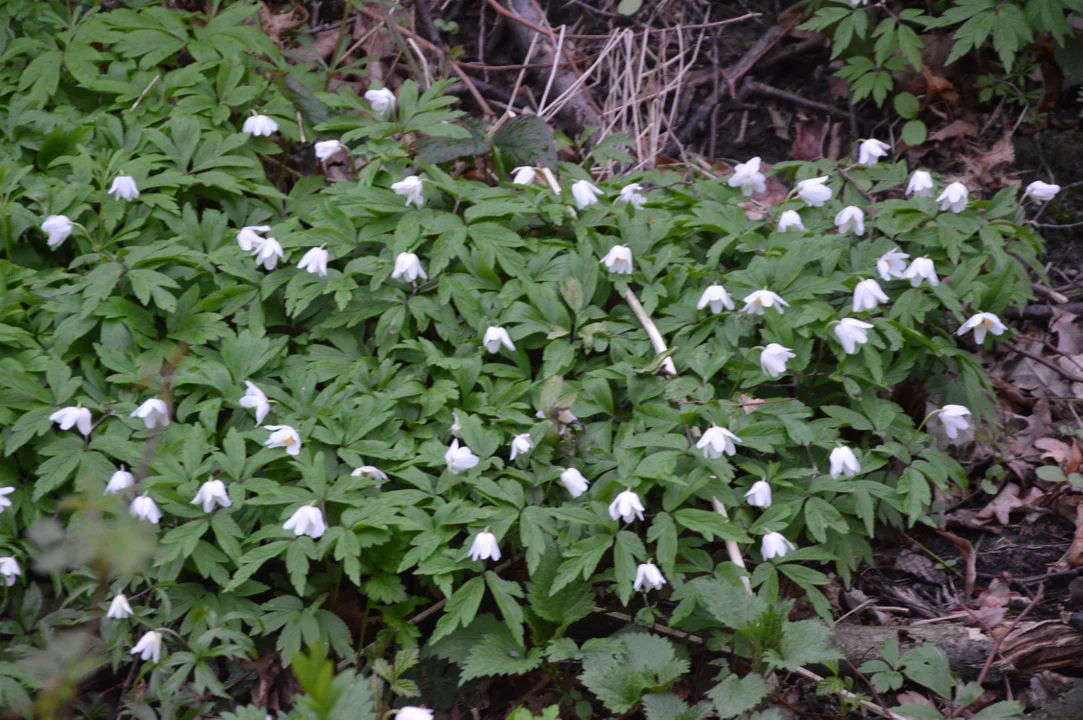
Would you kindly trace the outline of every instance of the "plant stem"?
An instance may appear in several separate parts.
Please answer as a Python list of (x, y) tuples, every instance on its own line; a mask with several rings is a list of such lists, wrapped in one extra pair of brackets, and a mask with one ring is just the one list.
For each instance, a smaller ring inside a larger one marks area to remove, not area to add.
[(342, 43), (350, 17), (353, 11), (353, 4), (348, 0), (345, 3), (343, 18), (340, 25), (334, 51), (328, 66), (327, 72), (324, 83), (324, 90), (327, 91), (335, 69), (338, 63), (341, 58), (339, 56), (342, 50)]

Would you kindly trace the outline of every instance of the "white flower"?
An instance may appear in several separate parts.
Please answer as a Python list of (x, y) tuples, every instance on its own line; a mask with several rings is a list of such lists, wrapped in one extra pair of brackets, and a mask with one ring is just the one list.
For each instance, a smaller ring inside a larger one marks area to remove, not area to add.
[(746, 305), (742, 308), (742, 312), (754, 315), (763, 315), (766, 308), (774, 306), (780, 314), (784, 313), (783, 306), (788, 307), (789, 303), (785, 301), (778, 295), (771, 291), (765, 289), (752, 292), (743, 299)]
[(511, 446), (510, 460), (514, 460), (518, 455), (524, 455), (534, 448), (534, 444), (529, 433), (522, 433), (514, 437)]
[(587, 180), (579, 180), (572, 184), (571, 190), (578, 209), (583, 209), (598, 202), (598, 196), (602, 195), (603, 191)]
[(157, 398), (153, 398), (144, 402), (130, 414), (130, 417), (135, 417), (143, 420), (145, 427), (149, 430), (158, 427), (164, 427), (168, 426), (170, 422), (168, 406), (163, 400)]
[(351, 472), (351, 476), (366, 479), (374, 479), (380, 481), (386, 481), (389, 477), (375, 466), (366, 465), (358, 468)]
[(766, 191), (764, 174), (760, 172), (761, 162), (761, 157), (754, 157), (744, 163), (737, 164), (727, 182), (729, 187), (740, 187), (745, 196), (751, 196), (755, 192), (762, 193)]
[(449, 430), (451, 435), (456, 438), (459, 438), (462, 428), (462, 426), (457, 415), (457, 413), (453, 412), (453, 423)]
[(657, 566), (649, 562), (638, 565), (634, 582), (633, 589), (636, 591), (642, 590), (647, 591), (659, 589), (667, 583)]
[(21, 569), (14, 557), (6, 556), (8, 557), (0, 557), (0, 576), (3, 577), (5, 585), (9, 587), (14, 585), (18, 576), (22, 574)]
[(257, 266), (262, 264), (265, 270), (269, 271), (274, 270), (277, 265), (278, 260), (284, 256), (284, 251), (280, 243), (274, 238), (266, 238), (254, 251)]
[(578, 469), (572, 468), (567, 468), (560, 475), (560, 481), (573, 498), (577, 498), (586, 492), (589, 488), (589, 482), (581, 473)]
[(499, 561), (501, 556), (496, 537), (490, 532), (485, 531), (477, 534), (472, 543), (469, 553), (470, 558), (474, 561), (491, 559), (495, 561)]
[(740, 438), (727, 429), (716, 426), (711, 426), (704, 433), (696, 445), (697, 449), (701, 449), (705, 458), (712, 459), (718, 459), (724, 454), (732, 456), (736, 453), (735, 443), (743, 443)]
[(851, 5), (855, 8), (861, 5), (867, 5), (869, 0), (850, 0)]
[(961, 213), (966, 207), (968, 199), (968, 189), (960, 182), (953, 182), (937, 197), (936, 201), (941, 203), (940, 210), (943, 211), (950, 209), (955, 214)]
[(279, 130), (278, 123), (270, 117), (257, 114), (246, 119), (241, 131), (253, 136), (270, 136)]
[(0, 488), (0, 514), (2, 514), (5, 508), (12, 506), (12, 501), (6, 496), (15, 492), (15, 488), (11, 486)]
[(239, 403), (242, 407), (255, 409), (256, 413), (257, 426), (261, 425), (266, 417), (270, 410), (270, 403), (265, 393), (252, 382), (245, 380), (246, 391)]
[(772, 532), (765, 535), (762, 540), (761, 549), (761, 554), (765, 560), (784, 556), (790, 551), (794, 550), (797, 547), (780, 533), (776, 532)]
[(968, 429), (970, 425), (967, 417), (971, 415), (970, 410), (964, 406), (952, 404), (949, 404), (942, 407), (939, 411), (938, 417), (943, 425), (948, 438), (953, 439), (957, 438), (959, 431), (964, 431)]
[(129, 201), (139, 197), (140, 193), (133, 177), (124, 175), (115, 177), (107, 194), (114, 194), (114, 199)]
[(365, 94), (365, 100), (368, 101), (373, 111), (378, 114), (382, 115), (395, 108), (396, 102), (396, 98), (393, 92), (387, 88), (382, 88), (377, 90), (368, 90)]
[(840, 233), (844, 233), (852, 231), (859, 235), (863, 235), (865, 231), (864, 218), (864, 214), (862, 210), (855, 206), (847, 206), (835, 216), (835, 224)]
[(1058, 194), (1061, 188), (1058, 184), (1050, 184), (1040, 181), (1034, 181), (1027, 186), (1024, 195), (1024, 199), (1030, 197), (1040, 202), (1047, 202), (1052, 200)]
[(833, 479), (836, 479), (842, 475), (852, 477), (861, 471), (861, 467), (853, 451), (849, 448), (845, 446), (839, 445), (832, 450), (829, 457), (830, 469), (830, 474)]
[(484, 334), (482, 342), (487, 351), (492, 354), (498, 352), (502, 344), (508, 351), (515, 351), (515, 347), (510, 337), (505, 328), (494, 326), (490, 326)]
[(601, 261), (612, 274), (631, 274), (634, 270), (632, 251), (628, 246), (620, 245), (614, 245), (602, 259)]
[(899, 278), (903, 277), (906, 267), (905, 261), (910, 257), (908, 254), (901, 252), (898, 248), (894, 248), (883, 255), (878, 259), (876, 264), (878, 272), (882, 280), (889, 281), (893, 278)]
[(533, 184), (536, 178), (537, 172), (535, 168), (530, 166), (521, 166), (513, 169), (512, 184), (529, 185)]
[(578, 418), (568, 409), (562, 409), (557, 416), (557, 422), (567, 425), (573, 424), (579, 422)]
[(331, 140), (316, 142), (314, 148), (316, 156), (320, 161), (325, 162), (344, 148), (341, 142), (335, 139)]
[(778, 222), (778, 232), (786, 232), (791, 228), (795, 228), (802, 231), (806, 229), (799, 213), (794, 210), (786, 210), (781, 215)]
[(107, 495), (114, 495), (134, 486), (135, 482), (134, 476), (128, 471), (122, 469), (113, 473), (108, 482), (104, 492)]
[(286, 425), (269, 425), (264, 427), (271, 432), (264, 445), (269, 448), (285, 447), (287, 454), (294, 456), (298, 456), (301, 450), (302, 442), (298, 432), (293, 427)]
[(875, 309), (879, 303), (886, 303), (890, 300), (875, 280), (870, 278), (859, 282), (855, 288), (853, 296), (853, 312), (860, 312)]
[(427, 280), (427, 276), (417, 255), (411, 252), (403, 252), (396, 257), (394, 269), (391, 277), (394, 279), (402, 279), (407, 282), (414, 283), (419, 276), (422, 280)]
[(858, 164), (869, 166), (876, 164), (880, 158), (889, 155), (892, 147), (888, 144), (876, 139), (866, 139), (859, 144), (859, 155)]
[(857, 346), (862, 345), (868, 342), (867, 331), (875, 325), (852, 318), (844, 318), (835, 326), (834, 331), (841, 344), (846, 354), (853, 354), (857, 352)]
[(406, 198), (406, 206), (408, 207), (412, 204), (420, 209), (424, 204), (424, 200), (423, 183), (422, 179), (414, 175), (409, 175), (401, 181), (392, 184), (391, 187), (395, 194), (402, 196)]
[(132, 609), (125, 595), (118, 594), (113, 597), (106, 615), (107, 618), (116, 619), (125, 619), (133, 614)]
[(615, 520), (621, 518), (625, 523), (629, 523), (636, 518), (643, 520), (643, 515), (644, 507), (638, 495), (633, 491), (629, 489), (619, 493), (609, 506), (608, 511), (611, 518)]
[(74, 425), (85, 437), (90, 434), (92, 427), (92, 416), (90, 410), (77, 406), (72, 407), (70, 406), (57, 411), (50, 415), (49, 419), (59, 425), (61, 430), (65, 431), (71, 429)]
[(631, 204), (635, 209), (639, 209), (643, 208), (648, 200), (647, 197), (639, 192), (643, 187), (637, 183), (632, 183), (622, 188), (617, 201), (623, 204)]
[(931, 197), (934, 186), (934, 181), (930, 172), (923, 170), (916, 170), (911, 176), (906, 191), (906, 195), (912, 195), (915, 197)]
[(983, 343), (987, 333), (991, 333), (995, 336), (999, 336), (1003, 334), (1007, 328), (995, 314), (983, 312), (979, 312), (968, 319), (959, 329), (956, 335), (962, 335), (969, 331), (973, 331), (975, 341), (979, 345)]
[(131, 503), (129, 509), (130, 515), (141, 520), (145, 520), (153, 524), (158, 524), (162, 516), (160, 511), (153, 499), (145, 494), (134, 499)]
[(306, 505), (297, 509), (283, 525), (283, 529), (293, 532), (296, 537), (306, 535), (314, 539), (318, 539), (326, 532), (327, 528), (322, 511), (314, 505)]
[(792, 350), (777, 343), (769, 343), (761, 352), (760, 361), (761, 369), (765, 375), (774, 378), (781, 376), (786, 370), (786, 361), (796, 357)]
[(754, 483), (744, 496), (748, 505), (765, 509), (770, 507), (772, 503), (772, 491), (769, 483), (765, 480), (761, 480)]
[(150, 660), (156, 663), (160, 661), (163, 642), (161, 633), (154, 631), (147, 631), (129, 653), (133, 655), (139, 655), (143, 661)]
[(410, 706), (406, 706), (399, 709), (396, 713), (395, 720), (433, 720), (433, 711), (425, 708)]
[(451, 473), (454, 475), (470, 469), (478, 465), (480, 459), (472, 452), (470, 448), (464, 445), (460, 447), (458, 439), (455, 439), (445, 453), (445, 460)]
[(736, 305), (722, 285), (710, 285), (702, 294), (697, 304), (697, 310), (702, 310), (709, 305), (713, 314), (720, 314), (724, 307), (732, 311)]
[(202, 504), (205, 513), (209, 513), (213, 511), (216, 505), (226, 508), (231, 507), (232, 503), (230, 498), (227, 493), (224, 483), (221, 480), (213, 479), (204, 483), (199, 489), (195, 497), (190, 504)]
[(811, 207), (820, 207), (832, 197), (833, 191), (826, 184), (829, 178), (825, 176), (800, 181), (797, 185), (797, 197)]
[(918, 287), (922, 285), (923, 280), (927, 281), (933, 288), (939, 284), (939, 280), (936, 274), (934, 263), (927, 257), (921, 257), (913, 260), (910, 265), (903, 273), (903, 278), (909, 279), (912, 287)]
[(54, 249), (60, 246), (72, 233), (74, 227), (73, 223), (68, 217), (61, 215), (50, 215), (45, 220), (41, 226), (41, 230), (47, 233), (49, 237), (47, 242), (49, 249)]
[(329, 255), (327, 251), (319, 246), (311, 249), (303, 256), (301, 261), (297, 265), (298, 269), (306, 270), (311, 274), (326, 278)]
[(270, 230), (270, 226), (263, 225), (261, 226), (244, 226), (238, 233), (236, 240), (241, 250), (245, 252), (252, 252), (259, 249), (265, 239), (257, 233), (265, 233)]

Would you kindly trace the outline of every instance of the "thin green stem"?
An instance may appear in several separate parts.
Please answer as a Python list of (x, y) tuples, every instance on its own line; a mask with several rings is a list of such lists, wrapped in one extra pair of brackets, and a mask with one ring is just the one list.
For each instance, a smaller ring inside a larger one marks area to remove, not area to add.
[(763, 350), (764, 346), (752, 346), (746, 353), (739, 371), (737, 379), (728, 396), (732, 397), (734, 393), (738, 390), (743, 379), (745, 368), (750, 361), (750, 356), (753, 351), (758, 350)]
[(348, 0), (345, 4), (343, 16), (339, 29), (338, 35), (336, 39), (335, 48), (329, 63), (324, 83), (324, 91), (328, 90), (334, 71), (338, 64), (342, 50), (342, 45), (350, 17), (353, 11), (353, 4)]

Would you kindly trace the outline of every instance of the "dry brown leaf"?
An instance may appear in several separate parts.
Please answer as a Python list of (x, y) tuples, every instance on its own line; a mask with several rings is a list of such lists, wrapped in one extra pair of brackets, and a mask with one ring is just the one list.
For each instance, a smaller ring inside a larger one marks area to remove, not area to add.
[(898, 694), (896, 699), (899, 705), (918, 705), (930, 708), (935, 710), (936, 707), (934, 703), (921, 693), (914, 691), (906, 691)]
[(965, 573), (966, 593), (968, 597), (972, 596), (974, 591), (976, 579), (976, 554), (973, 546), (970, 541), (955, 534), (950, 532), (938, 531), (940, 535), (951, 543), (960, 553), (964, 559), (966, 571)]
[(928, 142), (943, 142), (954, 138), (978, 135), (978, 126), (972, 122), (966, 120), (958, 119), (937, 131), (929, 135)]
[(1053, 317), (1050, 323), (1050, 331), (1057, 335), (1057, 350), (1072, 355), (1083, 353), (1083, 328), (1076, 323), (1078, 316), (1063, 310), (1055, 306), (1052, 306)]
[(1072, 446), (1060, 440), (1046, 437), (1036, 440), (1034, 446), (1044, 451), (1041, 456), (1042, 459), (1051, 459), (1055, 461), (1058, 466), (1064, 467), (1068, 460), (1072, 454)]
[(965, 155), (961, 158), (965, 168), (961, 181), (969, 188), (983, 188), (992, 192), (1014, 184), (1018, 184), (1018, 180), (1009, 175), (1007, 166), (1014, 162), (1015, 157), (1014, 146), (1011, 135), (1005, 135), (986, 152), (975, 155)]
[(899, 554), (894, 565), (895, 569), (905, 572), (933, 584), (939, 585), (947, 583), (947, 575), (936, 567), (932, 560), (923, 555), (906, 550)]
[(285, 46), (285, 36), (302, 27), (308, 22), (309, 12), (302, 6), (295, 6), (285, 13), (274, 15), (268, 10), (266, 5), (260, 3), (259, 12), (260, 24), (263, 31), (273, 42), (281, 48)]
[(765, 401), (761, 399), (757, 399), (747, 395), (741, 394), (740, 399), (742, 408), (746, 414), (751, 414), (756, 411), (759, 407), (765, 403)]
[(823, 142), (827, 127), (823, 121), (812, 119), (799, 115), (793, 127), (794, 137), (790, 154), (794, 160), (807, 161), (817, 160), (823, 157)]
[(1034, 509), (1033, 504), (1045, 494), (1036, 488), (1031, 488), (1027, 495), (1020, 498), (1021, 487), (1015, 483), (1009, 483), (1001, 491), (994, 500), (977, 513), (976, 519), (983, 520), (990, 520), (995, 517), (1002, 525), (1010, 524), (1010, 515), (1013, 511)]
[(954, 85), (947, 79), (933, 73), (928, 67), (923, 65), (920, 71), (926, 82), (926, 94), (930, 102), (939, 96), (951, 105), (957, 105), (959, 100), (959, 95), (954, 89)]
[(1065, 555), (1057, 561), (1056, 565), (1062, 564), (1068, 568), (1074, 568), (1083, 566), (1083, 501), (1076, 508), (1076, 526), (1073, 541)]

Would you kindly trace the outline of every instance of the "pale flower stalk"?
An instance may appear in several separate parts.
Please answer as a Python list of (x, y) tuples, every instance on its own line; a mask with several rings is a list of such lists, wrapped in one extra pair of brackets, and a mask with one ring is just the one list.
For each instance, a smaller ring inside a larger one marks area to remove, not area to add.
[(469, 447), (459, 445), (458, 439), (454, 439), (445, 454), (445, 460), (449, 470), (453, 475), (457, 475), (478, 465), (480, 460), (472, 451)]
[(271, 433), (263, 445), (268, 448), (272, 448), (285, 447), (288, 455), (296, 457), (300, 454), (302, 446), (302, 441), (300, 435), (293, 427), (286, 425), (268, 425), (264, 427)]
[(643, 520), (643, 513), (645, 509), (638, 495), (633, 491), (629, 489), (619, 493), (609, 506), (608, 511), (611, 518), (615, 520), (622, 519), (624, 523), (629, 523), (636, 519)]
[(990, 333), (995, 336), (1000, 336), (1008, 329), (997, 315), (991, 313), (979, 312), (964, 322), (957, 332), (960, 337), (968, 332), (973, 331), (974, 339), (977, 344), (982, 344), (987, 334)]
[(772, 491), (769, 483), (765, 480), (761, 480), (754, 483), (744, 496), (747, 504), (753, 507), (764, 509), (769, 508), (772, 503)]
[(970, 410), (962, 405), (949, 404), (942, 407), (938, 412), (938, 416), (948, 438), (953, 440), (957, 438), (960, 431), (966, 431), (971, 426), (968, 419), (971, 414)]
[(839, 232), (844, 234), (850, 232), (860, 235), (865, 234), (864, 213), (860, 208), (854, 206), (847, 206), (835, 216), (835, 224)]
[(318, 160), (325, 163), (339, 152), (345, 150), (345, 146), (340, 141), (332, 139), (315, 143), (314, 148), (315, 154)]
[(786, 232), (792, 228), (802, 231), (806, 230), (801, 217), (797, 211), (793, 210), (786, 210), (781, 215), (778, 222), (778, 232)]
[(853, 451), (848, 447), (840, 445), (834, 448), (829, 455), (830, 475), (834, 480), (841, 476), (852, 477), (861, 471), (861, 467)]
[(649, 562), (640, 564), (637, 568), (633, 588), (636, 591), (648, 591), (660, 589), (667, 583), (659, 569), (655, 564)]
[(216, 506), (226, 508), (231, 507), (232, 503), (224, 484), (221, 480), (213, 479), (204, 483), (199, 489), (190, 504), (197, 505), (201, 504), (205, 513), (210, 513), (214, 510)]
[(513, 169), (512, 184), (523, 185), (532, 185), (535, 181), (537, 174), (536, 168), (529, 166), (521, 166)]
[(934, 181), (931, 174), (927, 171), (923, 170), (916, 170), (911, 176), (906, 191), (905, 195), (920, 198), (925, 198), (932, 197), (934, 185)]
[(252, 382), (245, 380), (246, 391), (239, 403), (242, 407), (254, 409), (256, 413), (256, 427), (261, 425), (270, 411), (270, 404), (268, 398), (264, 392)]
[(852, 307), (854, 313), (872, 310), (882, 303), (888, 303), (889, 299), (875, 279), (870, 279), (861, 280), (856, 286), (854, 291)]
[(20, 566), (14, 557), (8, 556), (6, 557), (0, 557), (0, 577), (3, 578), (5, 586), (10, 587), (16, 583), (18, 578), (22, 573)]
[(485, 560), (491, 559), (495, 562), (500, 560), (501, 556), (497, 539), (493, 534), (487, 531), (483, 531), (476, 535), (469, 550), (469, 556), (472, 561)]
[(257, 251), (266, 239), (259, 234), (267, 232), (271, 229), (270, 226), (262, 225), (260, 226), (244, 226), (238, 233), (236, 238), (238, 245), (242, 251), (247, 252)]
[(140, 639), (130, 652), (133, 655), (139, 655), (143, 661), (149, 660), (156, 663), (160, 661), (163, 643), (163, 638), (161, 633), (154, 631), (147, 631)]
[(639, 183), (632, 183), (621, 189), (617, 202), (624, 204), (630, 204), (636, 209), (642, 209), (649, 199), (639, 191), (643, 188)]
[(397, 100), (394, 94), (389, 88), (380, 88), (382, 89), (368, 90), (365, 94), (365, 99), (376, 114), (381, 115), (386, 115), (395, 108)]
[(858, 346), (868, 342), (867, 331), (875, 326), (869, 323), (852, 318), (844, 318), (835, 326), (834, 331), (846, 354), (856, 354)]
[(577, 207), (580, 211), (599, 202), (598, 197), (603, 195), (603, 191), (587, 180), (579, 180), (572, 184), (571, 191)]
[(1024, 199), (1031, 198), (1039, 202), (1048, 202), (1054, 199), (1061, 189), (1060, 185), (1047, 183), (1040, 181), (1034, 181), (1027, 186), (1024, 195)]
[(730, 187), (739, 187), (746, 197), (751, 197), (755, 191), (763, 194), (766, 190), (764, 173), (760, 172), (761, 162), (761, 157), (754, 157), (743, 163), (737, 164), (727, 182)]
[(115, 495), (134, 486), (135, 480), (133, 474), (123, 469), (114, 472), (110, 478), (104, 491), (105, 495)]
[(879, 140), (870, 138), (861, 142), (859, 146), (859, 154), (858, 163), (865, 166), (875, 165), (881, 158), (890, 154), (891, 146), (888, 144)]
[(124, 594), (117, 594), (112, 599), (108, 610), (106, 614), (106, 618), (121, 620), (130, 617), (133, 613), (132, 609), (128, 600)]
[(766, 561), (777, 557), (783, 557), (789, 552), (796, 549), (796, 546), (780, 533), (776, 532), (772, 532), (765, 535), (762, 540), (761, 547), (761, 554)]
[(47, 244), (50, 249), (54, 250), (65, 242), (72, 233), (75, 224), (67, 217), (62, 215), (49, 215), (41, 225), (41, 230), (48, 234)]
[(832, 197), (833, 191), (826, 184), (829, 178), (825, 176), (800, 181), (797, 185), (797, 197), (810, 207), (821, 207)]
[(262, 264), (265, 270), (270, 271), (275, 269), (279, 260), (284, 257), (284, 251), (280, 243), (274, 238), (266, 238), (258, 247), (254, 248), (254, 252), (257, 267)]
[(170, 423), (169, 412), (168, 407), (164, 401), (158, 398), (153, 398), (147, 400), (143, 403), (130, 414), (130, 417), (142, 419), (147, 430), (151, 430), (157, 427), (167, 427)]
[(90, 435), (93, 426), (92, 417), (90, 410), (79, 406), (69, 406), (55, 412), (50, 415), (50, 421), (57, 423), (62, 431), (70, 430), (72, 427), (76, 427), (81, 434), (85, 437)]
[(567, 468), (560, 475), (560, 481), (569, 493), (572, 498), (577, 498), (585, 493), (589, 488), (589, 482), (581, 473), (578, 469), (572, 468)]
[(736, 451), (735, 443), (741, 444), (743, 440), (727, 429), (716, 426), (712, 426), (705, 431), (700, 439), (696, 444), (696, 448), (701, 450), (706, 459), (719, 459), (724, 454), (730, 456), (735, 455)]
[(305, 536), (318, 540), (326, 532), (327, 526), (322, 511), (314, 505), (306, 505), (297, 509), (283, 525), (283, 530), (292, 531), (296, 537)]
[(327, 277), (329, 254), (323, 247), (315, 247), (306, 252), (297, 266), (299, 270), (305, 270), (309, 273), (321, 277)]
[(394, 279), (401, 279), (406, 282), (413, 283), (419, 278), (426, 281), (428, 278), (417, 255), (411, 252), (402, 252), (396, 258), (394, 268), (391, 277)]
[(769, 343), (761, 352), (760, 361), (761, 369), (764, 374), (772, 378), (780, 377), (786, 370), (786, 364), (788, 360), (796, 357), (792, 350), (777, 343)]
[(423, 207), (424, 201), (423, 183), (422, 179), (414, 175), (406, 176), (402, 181), (391, 184), (391, 188), (395, 194), (406, 198), (405, 206), (414, 205), (419, 208)]
[(158, 524), (162, 516), (160, 511), (153, 499), (147, 495), (142, 495), (134, 499), (130, 505), (129, 510), (130, 515), (138, 519), (147, 521), (153, 524)]
[(765, 308), (775, 307), (780, 314), (784, 314), (783, 307), (788, 307), (789, 303), (784, 300), (777, 294), (767, 289), (753, 291), (742, 300), (745, 304), (741, 312), (753, 315), (765, 315)]
[(505, 328), (496, 326), (490, 326), (486, 331), (483, 337), (482, 344), (490, 354), (494, 354), (498, 352), (502, 346), (508, 350), (514, 352), (515, 346)]
[(697, 304), (697, 310), (702, 310), (709, 306), (712, 312), (717, 315), (721, 313), (724, 309), (733, 310), (735, 306), (734, 302), (723, 286), (719, 285), (710, 285), (702, 294)]
[(107, 193), (114, 196), (115, 200), (131, 201), (139, 197), (140, 193), (133, 177), (125, 175), (115, 177)]
[(634, 267), (632, 251), (628, 246), (620, 245), (615, 245), (609, 251), (601, 260), (601, 264), (605, 265), (608, 271), (614, 274), (632, 274)]
[(941, 195), (937, 197), (936, 201), (940, 203), (940, 210), (945, 211), (950, 209), (955, 214), (961, 213), (966, 208), (968, 200), (968, 189), (960, 182), (953, 182), (945, 188)]
[(511, 446), (510, 460), (514, 461), (516, 457), (529, 453), (533, 449), (534, 444), (529, 433), (522, 433), (514, 437)]
[(265, 136), (269, 137), (279, 130), (278, 123), (271, 117), (257, 114), (246, 119), (242, 127), (242, 132), (257, 137)]
[(902, 252), (897, 248), (894, 248), (883, 255), (878, 259), (876, 265), (878, 273), (883, 281), (889, 281), (893, 278), (903, 278), (907, 265), (905, 261), (911, 257), (907, 254)]

